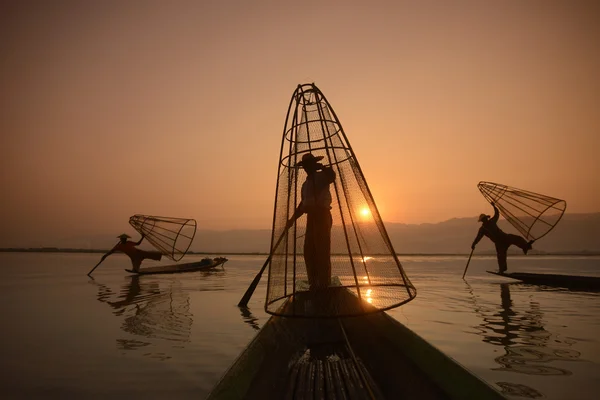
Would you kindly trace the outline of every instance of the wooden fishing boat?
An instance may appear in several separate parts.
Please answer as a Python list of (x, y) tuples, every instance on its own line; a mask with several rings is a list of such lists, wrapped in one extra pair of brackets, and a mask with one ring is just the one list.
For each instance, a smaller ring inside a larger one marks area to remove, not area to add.
[(144, 268), (137, 272), (130, 269), (124, 269), (130, 273), (139, 275), (160, 274), (165, 274), (189, 272), (203, 271), (210, 270), (223, 265), (228, 259), (224, 257), (217, 257), (215, 258), (205, 258), (200, 261), (195, 262), (152, 267)]
[(489, 273), (496, 275), (514, 279), (530, 284), (543, 285), (567, 288), (581, 290), (596, 291), (600, 291), (600, 277), (580, 276), (571, 275), (549, 274), (527, 273), (518, 272), (506, 273), (502, 273), (494, 271), (486, 271)]
[[(269, 266), (265, 308), (272, 316), (209, 395), (209, 399), (500, 399), (500, 393), (384, 312), (415, 299), (416, 290), (402, 268), (353, 150), (335, 113), (323, 94), (314, 84), (298, 85), (291, 99), (283, 132), (280, 152), (270, 254), (238, 305), (245, 307), (265, 268)], [(301, 206), (307, 198), (313, 206)]]
[[(323, 319), (272, 316), (208, 396), (208, 399), (434, 399), (503, 399), (503, 395), (406, 327), (385, 313), (360, 300), (345, 288), (328, 288), (328, 296), (318, 296), (309, 292), (299, 293), (287, 301), (281, 308), (329, 307), (342, 304), (347, 308), (355, 307), (357, 312), (372, 311), (361, 316)], [(287, 314), (286, 310), (280, 310), (279, 314)]]

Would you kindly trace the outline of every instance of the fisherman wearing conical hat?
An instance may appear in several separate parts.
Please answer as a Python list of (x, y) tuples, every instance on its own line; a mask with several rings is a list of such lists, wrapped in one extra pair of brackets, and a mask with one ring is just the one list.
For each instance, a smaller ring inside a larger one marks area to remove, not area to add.
[(100, 262), (104, 261), (105, 258), (115, 252), (122, 252), (130, 257), (132, 264), (132, 270), (137, 273), (139, 271), (141, 264), (144, 259), (150, 259), (160, 261), (162, 257), (162, 253), (154, 251), (147, 251), (136, 248), (144, 239), (143, 234), (138, 242), (135, 242), (127, 240), (130, 236), (124, 233), (118, 236), (117, 236), (120, 240), (111, 250), (102, 257)]
[(323, 156), (315, 156), (310, 153), (305, 153), (297, 165), (303, 168), (307, 175), (306, 179), (301, 188), (301, 201), (291, 218), (287, 223), (286, 228), (290, 228), (298, 218), (304, 214), (307, 214), (306, 231), (304, 242), (304, 257), (307, 270), (308, 279), (311, 290), (323, 289), (328, 287), (331, 279), (330, 240), (332, 223), (331, 206), (332, 199), (329, 189), (330, 184), (335, 181), (336, 175), (332, 168), (319, 163)]
[(494, 217), (484, 214), (480, 214), (477, 222), (481, 222), (481, 226), (476, 237), (473, 242), (471, 248), (473, 251), (479, 241), (486, 235), (495, 244), (499, 268), (499, 272), (502, 273), (506, 272), (507, 268), (507, 253), (508, 249), (512, 244), (522, 249), (525, 256), (532, 247), (533, 240), (528, 242), (522, 237), (518, 235), (505, 233), (496, 225), (499, 218), (499, 211), (495, 204), (491, 203), (494, 209)]

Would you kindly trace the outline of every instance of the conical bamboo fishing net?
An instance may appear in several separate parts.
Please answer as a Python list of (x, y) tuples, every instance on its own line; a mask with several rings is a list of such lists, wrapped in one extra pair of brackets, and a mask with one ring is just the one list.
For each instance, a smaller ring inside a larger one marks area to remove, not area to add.
[(520, 232), (523, 237), (527, 240), (537, 240), (549, 233), (558, 224), (566, 209), (566, 201), (552, 197), (496, 183), (481, 181), (478, 185), (479, 190), (489, 203), (494, 203), (503, 217)]
[[(332, 317), (356, 315), (393, 308), (413, 299), (417, 292), (407, 277), (396, 255), (355, 155), (336, 115), (321, 91), (313, 84), (298, 85), (292, 97), (284, 129), (279, 161), (271, 246), (271, 253), (265, 309), (269, 313), (277, 315), (311, 317)], [(314, 214), (306, 213), (299, 218), (286, 230), (286, 224), (302, 201), (302, 188), (307, 176), (305, 170), (297, 165), (308, 152), (316, 157), (323, 157), (319, 162), (324, 166), (323, 173), (329, 166), (335, 173), (335, 179), (329, 186), (331, 201), (331, 236), (328, 244), (326, 235), (316, 234), (307, 223)], [(368, 306), (358, 311), (341, 301), (344, 297), (336, 295), (336, 291), (350, 291)], [(316, 299), (311, 305), (302, 308), (296, 307), (279, 307), (288, 299), (301, 298), (302, 296)], [(320, 252), (330, 250), (330, 258), (310, 262), (312, 248), (320, 248)], [(309, 254), (309, 267), (306, 260)]]
[(153, 245), (156, 249), (169, 258), (175, 261), (179, 261), (187, 252), (192, 242), (195, 235), (197, 225), (195, 219), (173, 218), (169, 217), (151, 216), (137, 214), (129, 218), (129, 223)]

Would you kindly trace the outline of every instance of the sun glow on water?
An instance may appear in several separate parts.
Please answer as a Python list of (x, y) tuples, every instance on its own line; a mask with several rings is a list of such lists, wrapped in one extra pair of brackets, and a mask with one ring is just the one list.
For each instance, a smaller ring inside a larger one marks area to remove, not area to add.
[(373, 300), (372, 293), (372, 289), (368, 289), (366, 292), (366, 301), (371, 304), (372, 304)]

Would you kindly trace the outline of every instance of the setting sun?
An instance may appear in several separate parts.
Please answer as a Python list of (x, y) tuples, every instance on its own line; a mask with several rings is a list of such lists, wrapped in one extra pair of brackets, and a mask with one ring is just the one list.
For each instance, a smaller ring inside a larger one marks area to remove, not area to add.
[(371, 213), (369, 208), (368, 207), (364, 207), (360, 210), (360, 214), (364, 217), (369, 217)]

